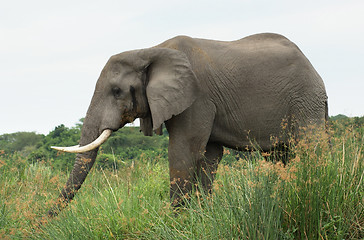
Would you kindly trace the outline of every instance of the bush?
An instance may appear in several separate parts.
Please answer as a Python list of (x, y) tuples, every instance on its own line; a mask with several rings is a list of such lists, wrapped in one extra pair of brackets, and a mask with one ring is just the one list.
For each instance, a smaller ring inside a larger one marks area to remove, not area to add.
[(28, 157), (27, 156), (27, 161), (34, 164), (35, 163), (43, 161), (48, 161), (49, 157), (49, 154), (45, 151), (43, 149), (39, 149), (30, 153)]

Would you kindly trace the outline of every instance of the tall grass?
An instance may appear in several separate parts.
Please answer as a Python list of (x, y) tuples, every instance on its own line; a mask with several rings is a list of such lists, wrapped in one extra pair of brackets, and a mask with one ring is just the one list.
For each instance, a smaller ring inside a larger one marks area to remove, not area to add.
[[(138, 161), (124, 163), (124, 167), (115, 170), (92, 170), (74, 201), (57, 217), (50, 219), (43, 217), (50, 206), (66, 177), (65, 173), (55, 171), (45, 164), (31, 165), (13, 155), (10, 163), (9, 157), (0, 156), (0, 238), (67, 239), (364, 239), (364, 190), (363, 183), (364, 137), (363, 130), (351, 129), (344, 129), (342, 135), (332, 137), (330, 147), (326, 138), (310, 136), (295, 146), (293, 156), (287, 165), (268, 161), (259, 153), (249, 157), (249, 161), (243, 158), (229, 164), (220, 164), (212, 195), (207, 195), (197, 186), (184, 208), (176, 212), (169, 205), (169, 188), (168, 163), (166, 159), (152, 159), (142, 155)], [(226, 159), (236, 158), (231, 154), (227, 153)]]
[(57, 189), (60, 189), (60, 183), (65, 181), (66, 177), (61, 174), (57, 171), (52, 170), (50, 166), (45, 165), (44, 163), (30, 164), (16, 154), (11, 156), (0, 154), (0, 239), (17, 238), (23, 238), (31, 236), (31, 235), (39, 224), (45, 209), (51, 206), (50, 200), (57, 194)]

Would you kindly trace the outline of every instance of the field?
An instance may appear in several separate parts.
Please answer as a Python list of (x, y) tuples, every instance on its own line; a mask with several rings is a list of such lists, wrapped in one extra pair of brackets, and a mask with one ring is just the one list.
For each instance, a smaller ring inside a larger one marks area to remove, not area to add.
[(187, 197), (185, 208), (177, 210), (170, 208), (169, 193), (168, 163), (165, 154), (140, 154), (137, 158), (126, 160), (121, 158), (118, 154), (108, 155), (111, 162), (118, 163), (116, 167), (105, 168), (97, 167), (92, 170), (81, 189), (69, 206), (58, 216), (52, 219), (47, 218), (46, 212), (52, 205), (68, 176), (67, 170), (58, 169), (48, 161), (30, 162), (19, 154), (0, 151), (0, 239), (200, 239), (364, 239), (364, 127), (337, 123), (332, 127), (330, 141), (322, 134), (312, 135), (303, 140), (294, 147), (291, 159), (286, 166), (279, 162), (266, 161), (264, 157), (270, 154), (257, 152), (250, 155), (239, 154), (226, 148), (223, 161), (219, 167), (212, 195), (205, 195), (197, 185), (193, 195)]

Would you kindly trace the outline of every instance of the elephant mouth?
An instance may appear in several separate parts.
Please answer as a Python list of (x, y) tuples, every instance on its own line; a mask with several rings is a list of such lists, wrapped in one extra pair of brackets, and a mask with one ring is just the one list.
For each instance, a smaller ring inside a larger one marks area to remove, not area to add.
[(122, 128), (125, 124), (130, 123), (132, 123), (138, 116), (138, 114), (136, 112), (132, 111), (125, 111), (122, 115), (121, 120), (121, 124), (119, 128)]
[(114, 130), (109, 129), (105, 129), (100, 135), (99, 137), (92, 142), (84, 146), (79, 146), (79, 145), (68, 147), (61, 147), (51, 146), (51, 148), (59, 151), (73, 153), (82, 153), (90, 151), (95, 149), (101, 145), (109, 138), (113, 131)]

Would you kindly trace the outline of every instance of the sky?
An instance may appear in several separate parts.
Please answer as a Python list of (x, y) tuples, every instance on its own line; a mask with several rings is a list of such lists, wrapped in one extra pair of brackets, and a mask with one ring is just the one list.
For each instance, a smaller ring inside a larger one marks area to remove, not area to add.
[(303, 1), (281, 0), (195, 0), (113, 1), (109, 0), (97, 1), (90, 0), (69, 1), (21, 0), (7, 1), (1, 0), (0, 5), (0, 134), (22, 131), (34, 131), (38, 133), (47, 134), (61, 123), (71, 128), (85, 115), (93, 93), (96, 82), (103, 67), (111, 55), (134, 49), (149, 48), (177, 35), (187, 35), (193, 37), (228, 41), (236, 40), (255, 33), (270, 32), (282, 34), (297, 44), (313, 65), (324, 80), (329, 100), (329, 115), (344, 114), (348, 116), (364, 116), (364, 0), (309, 0)]

